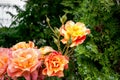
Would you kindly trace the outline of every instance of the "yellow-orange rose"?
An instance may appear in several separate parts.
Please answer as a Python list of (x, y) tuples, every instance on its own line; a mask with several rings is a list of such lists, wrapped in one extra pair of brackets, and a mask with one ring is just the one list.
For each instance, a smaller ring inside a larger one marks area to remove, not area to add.
[(55, 50), (51, 47), (49, 46), (45, 46), (43, 47), (42, 47), (39, 49), (41, 54), (45, 55), (46, 54)]
[[(36, 75), (33, 76), (37, 76), (37, 72), (36, 69), (37, 67), (41, 65), (41, 62), (38, 60), (39, 52), (37, 49), (29, 48), (27, 49), (20, 49), (13, 51), (11, 56), (10, 59), (10, 60), (7, 71), (8, 75), (13, 78), (23, 76), (27, 79), (25, 80), (30, 80), (30, 75), (31, 75), (33, 74), (31, 73), (36, 74)], [(34, 80), (38, 77), (34, 77), (36, 78), (31, 80)]]
[(67, 56), (63, 56), (61, 53), (57, 52), (54, 52), (50, 53), (47, 57), (46, 55), (45, 62), (44, 63), (46, 67), (43, 71), (43, 73), (42, 71), (43, 75), (54, 76), (63, 77), (64, 76), (63, 71), (68, 65), (68, 61), (69, 62), (67, 58), (65, 57)]
[(16, 44), (12, 47), (10, 48), (13, 50), (21, 49), (28, 48), (36, 48), (33, 42), (31, 41), (29, 41), (29, 43), (24, 42), (20, 42)]
[(4, 76), (6, 73), (7, 68), (8, 64), (9, 56), (7, 55), (11, 54), (11, 53), (10, 49), (4, 48), (0, 48), (0, 80), (4, 80)]
[(65, 37), (61, 40), (63, 44), (64, 43), (65, 45), (71, 38), (72, 43), (71, 43), (70, 47), (76, 46), (82, 43), (83, 43), (86, 38), (86, 35), (90, 33), (90, 30), (86, 28), (84, 23), (79, 22), (75, 23), (72, 21), (68, 21), (68, 23), (67, 21), (65, 25), (62, 25), (61, 29), (60, 27), (60, 34)]
[(44, 60), (45, 59), (45, 55), (53, 51), (55, 51), (52, 47), (48, 46), (43, 46), (45, 47), (42, 47), (38, 50), (40, 50), (40, 54), (41, 54), (39, 58), (39, 60)]

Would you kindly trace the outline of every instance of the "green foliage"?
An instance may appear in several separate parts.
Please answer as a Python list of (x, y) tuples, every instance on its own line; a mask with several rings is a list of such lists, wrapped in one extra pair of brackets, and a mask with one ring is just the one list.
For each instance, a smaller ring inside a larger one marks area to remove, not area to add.
[[(105, 51), (101, 53), (95, 43), (90, 39), (90, 40), (82, 45), (78, 46), (76, 49), (77, 62), (78, 66), (79, 73), (82, 77), (83, 80), (119, 80), (119, 78), (120, 76), (116, 73), (114, 69), (116, 64), (116, 61), (117, 63), (120, 56), (119, 53), (120, 51), (118, 49), (119, 47), (117, 45), (111, 44), (112, 45), (108, 48), (105, 48)], [(114, 47), (112, 46), (114, 45)], [(116, 50), (117, 49), (117, 52)]]
[(15, 33), (17, 33), (18, 32), (16, 28), (11, 28), (4, 27), (0, 28), (0, 46), (3, 47), (10, 47), (17, 42), (18, 42), (19, 38), (19, 35)]
[(74, 16), (74, 20), (79, 21), (81, 21), (89, 25), (93, 26), (104, 23), (104, 21), (105, 21), (109, 18), (110, 18), (112, 13), (111, 12), (111, 6), (115, 5), (114, 4), (113, 0), (79, 0), (81, 1), (77, 0), (72, 0), (70, 1), (66, 0), (62, 2), (63, 5), (70, 8), (71, 9), (64, 9), (64, 11), (73, 15)]
[(77, 58), (77, 66), (79, 75), (81, 75), (82, 80), (117, 80), (120, 78), (119, 73), (120, 75), (120, 70), (117, 68), (120, 67), (119, 63), (120, 59), (119, 60), (120, 55), (119, 52), (120, 38), (117, 36), (120, 34), (119, 29), (120, 31), (119, 24), (119, 15), (116, 16), (115, 14), (118, 14), (120, 9), (118, 4), (117, 6), (116, 3), (116, 2), (112, 0), (80, 0), (82, 1), (76, 0), (72, 0), (70, 1), (64, 0), (61, 4), (68, 8), (66, 9), (65, 7), (64, 11), (74, 16), (74, 21), (80, 21), (85, 23), (91, 30), (91, 35), (87, 39), (85, 43), (77, 47), (75, 51), (75, 58)]

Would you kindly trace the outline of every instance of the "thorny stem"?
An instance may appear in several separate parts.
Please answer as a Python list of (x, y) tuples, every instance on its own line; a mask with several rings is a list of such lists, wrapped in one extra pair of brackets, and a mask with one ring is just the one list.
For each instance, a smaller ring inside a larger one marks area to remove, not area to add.
[(5, 78), (7, 78), (8, 80), (12, 80), (11, 79), (6, 73)]
[(69, 43), (67, 41), (66, 48), (64, 55), (67, 55), (69, 51), (68, 52), (70, 45), (69, 47)]
[(55, 35), (57, 38), (58, 43), (56, 43), (57, 47), (58, 47), (58, 51), (62, 52), (60, 45), (60, 35), (59, 33), (58, 37), (56, 33)]
[(58, 48), (58, 49), (61, 53), (62, 51), (60, 47), (60, 35), (61, 34), (57, 35), (54, 30), (51, 26), (49, 22), (50, 21), (47, 21), (48, 25), (56, 37), (58, 41), (58, 43), (56, 44)]
[(64, 53), (66, 48), (67, 48), (67, 45), (65, 45), (65, 47), (63, 49), (62, 53)]
[(58, 47), (58, 49), (61, 53), (62, 51), (60, 45), (60, 35), (59, 33), (58, 40), (58, 45), (57, 43)]
[(55, 34), (55, 32), (53, 28), (51, 26), (49, 22), (48, 23), (47, 21), (48, 25), (54, 34)]
[(74, 46), (73, 48), (70, 48), (72, 49), (68, 51), (70, 52), (68, 52), (70, 56), (72, 54), (75, 48)]

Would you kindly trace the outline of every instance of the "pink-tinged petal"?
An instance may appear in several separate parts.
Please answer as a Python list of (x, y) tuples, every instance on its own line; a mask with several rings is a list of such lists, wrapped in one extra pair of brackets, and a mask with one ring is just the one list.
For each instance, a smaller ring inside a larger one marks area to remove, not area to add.
[(75, 26), (80, 26), (84, 28), (85, 26), (85, 24), (80, 22), (76, 22)]
[(21, 76), (23, 72), (24, 71), (19, 70), (21, 69), (16, 69), (11, 65), (9, 65), (7, 70), (8, 76), (12, 77), (12, 78)]
[(43, 46), (45, 47), (42, 47), (38, 50), (40, 50), (40, 54), (44, 55), (50, 52), (55, 51), (52, 47), (48, 46)]
[(63, 39), (60, 41), (64, 44), (66, 44), (68, 40), (64, 39)]
[(47, 68), (43, 69), (42, 73), (43, 75), (47, 75)]
[(12, 74), (9, 69), (7, 72), (10, 77), (12, 78), (16, 77), (20, 77), (21, 76), (23, 72), (22, 71), (18, 71), (18, 69), (16, 72), (12, 72)]
[(60, 77), (64, 77), (63, 71), (59, 71), (57, 72), (52, 74), (51, 76), (56, 76), (60, 78)]
[(67, 64), (63, 67), (66, 69), (68, 69), (68, 64)]
[(30, 40), (28, 44), (30, 48), (34, 48), (35, 46), (35, 44), (31, 41)]
[[(49, 68), (47, 71), (47, 75), (50, 76), (52, 75), (53, 71)], [(50, 70), (49, 71), (49, 69), (50, 69)]]
[(32, 80), (37, 80), (38, 76), (38, 71), (36, 70), (31, 73)]
[(75, 25), (75, 23), (71, 20), (69, 21), (67, 21), (65, 25), (65, 29), (66, 29)]
[(16, 77), (14, 77), (13, 80), (18, 80), (18, 78)]
[(15, 50), (19, 49), (32, 48), (37, 48), (32, 41), (29, 41), (29, 43), (24, 42), (20, 42), (11, 47), (11, 50), (15, 51)]
[(29, 72), (24, 72), (24, 74), (23, 75), (26, 80), (31, 80), (31, 76)]
[(90, 34), (90, 29), (86, 29), (86, 34)]
[[(65, 28), (63, 24), (62, 27), (60, 29), (60, 34), (65, 37), (63, 38), (68, 41), (70, 37), (69, 32), (68, 34), (66, 30), (65, 29)], [(66, 43), (65, 41), (64, 43)]]
[(63, 37), (65, 33), (66, 33), (64, 25), (62, 25), (60, 29), (60, 33)]
[(61, 40), (63, 44), (66, 44), (70, 38), (70, 35), (68, 33), (64, 33), (64, 38)]
[(81, 36), (83, 37), (78, 36), (76, 40), (72, 42), (73, 43), (69, 46), (71, 47), (76, 46), (83, 43), (86, 38), (86, 36)]
[(4, 80), (4, 76), (2, 76), (1, 75), (0, 80)]
[(8, 48), (0, 48), (0, 79), (3, 79), (5, 74), (6, 74), (8, 64), (9, 58), (9, 54), (11, 54), (11, 50)]
[(43, 62), (39, 61), (35, 64), (37, 65), (32, 66), (30, 70), (32, 72), (36, 70), (38, 66), (41, 66), (43, 64), (41, 63)]
[(75, 40), (76, 44), (82, 44), (86, 38), (86, 36), (81, 36), (83, 37), (77, 36), (79, 37)]

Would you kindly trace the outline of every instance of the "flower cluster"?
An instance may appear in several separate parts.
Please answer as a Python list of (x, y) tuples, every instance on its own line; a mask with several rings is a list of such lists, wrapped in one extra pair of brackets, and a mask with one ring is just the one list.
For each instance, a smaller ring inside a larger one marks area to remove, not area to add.
[[(70, 55), (73, 51), (75, 46), (76, 46), (83, 43), (86, 37), (86, 35), (90, 33), (90, 31), (89, 29), (85, 27), (84, 23), (79, 22), (75, 23), (72, 21), (67, 21), (66, 24), (62, 24), (62, 25), (59, 30), (57, 27), (54, 31), (50, 25), (50, 27), (54, 33), (54, 41), (56, 44), (58, 48), (58, 50), (54, 50), (52, 47), (48, 46), (41, 47), (39, 48), (31, 41), (27, 42), (29, 43), (24, 42), (20, 42), (16, 44), (10, 48), (0, 48), (0, 80), (9, 80), (14, 79), (12, 80), (17, 80), (17, 78), (22, 77), (23, 77), (27, 80), (44, 80), (45, 76), (51, 76), (64, 77), (64, 75), (63, 71), (66, 69), (68, 69), (69, 57), (69, 53)], [(61, 49), (60, 42), (62, 42), (65, 46), (65, 47)]]

